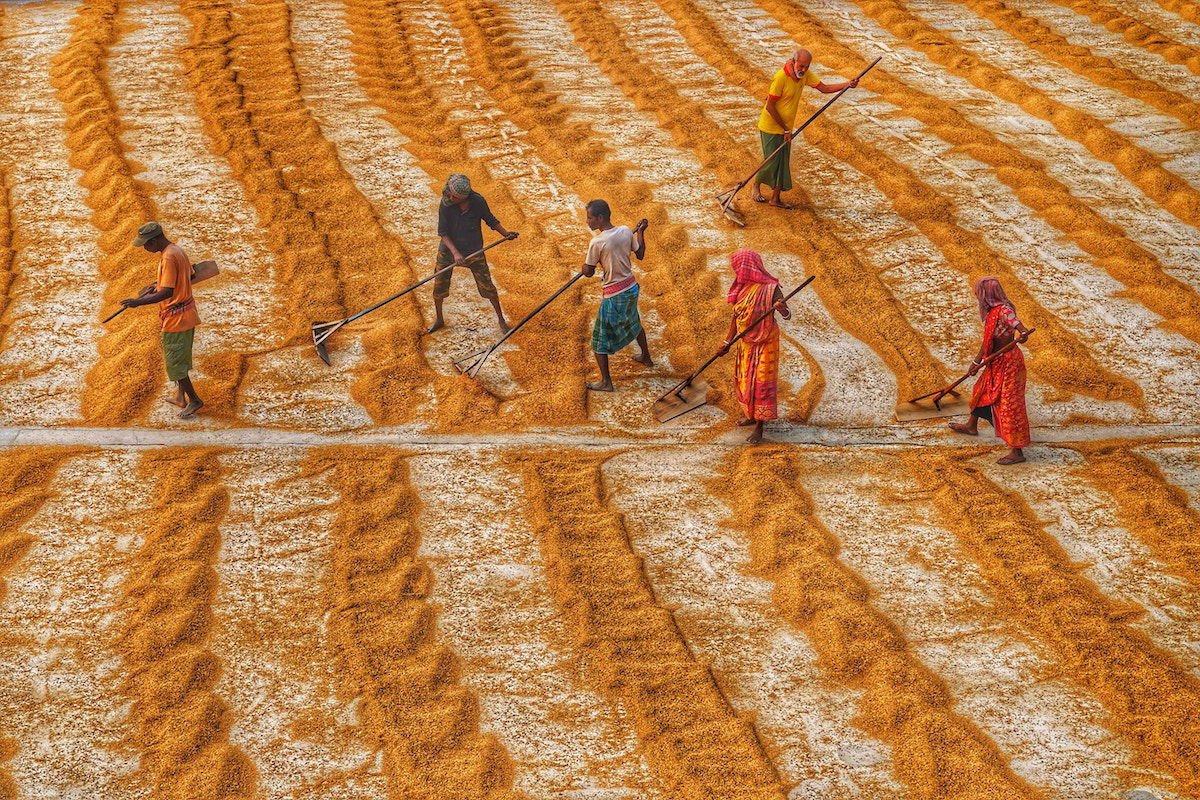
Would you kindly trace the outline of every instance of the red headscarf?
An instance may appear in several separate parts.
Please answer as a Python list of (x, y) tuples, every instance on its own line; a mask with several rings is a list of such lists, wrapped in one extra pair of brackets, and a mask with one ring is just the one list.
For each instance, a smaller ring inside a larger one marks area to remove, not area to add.
[(744, 249), (731, 254), (731, 266), (735, 276), (735, 280), (727, 294), (727, 301), (731, 304), (736, 303), (744, 286), (757, 283), (779, 285), (780, 281), (766, 271), (760, 254), (756, 251), (749, 249)]
[(974, 292), (978, 300), (981, 319), (986, 322), (988, 314), (992, 308), (1001, 305), (1006, 305), (1015, 313), (1015, 307), (1005, 293), (998, 280), (994, 277), (987, 276), (980, 279), (974, 284)]

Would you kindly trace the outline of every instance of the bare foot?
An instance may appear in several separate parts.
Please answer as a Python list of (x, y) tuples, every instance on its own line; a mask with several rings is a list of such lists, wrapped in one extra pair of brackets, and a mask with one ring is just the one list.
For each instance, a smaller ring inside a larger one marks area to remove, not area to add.
[(757, 444), (762, 442), (764, 438), (762, 430), (757, 428), (746, 440), (747, 443), (752, 444)]
[(1008, 465), (1025, 462), (1024, 456), (1012, 453), (1010, 453), (995, 462), (1002, 465)]
[(427, 329), (427, 333), (432, 333), (444, 327), (445, 325), (443, 318), (439, 318)]
[(200, 400), (195, 400), (188, 403), (188, 404), (178, 416), (182, 419), (190, 418), (205, 404)]
[(967, 435), (975, 436), (979, 435), (977, 429), (973, 429), (964, 423), (952, 422), (947, 425), (953, 431)]
[(794, 210), (797, 206), (781, 201), (772, 201), (767, 203), (769, 206), (785, 210)]
[(752, 198), (755, 202), (762, 203), (767, 203), (767, 198), (760, 193), (755, 192), (752, 196)]
[(755, 421), (747, 417), (743, 416), (738, 419), (736, 423), (737, 426), (743, 427), (751, 425), (755, 423)]
[(653, 367), (654, 363), (651, 357), (648, 353), (643, 353), (631, 357), (633, 361), (640, 363), (646, 366)]
[(506, 334), (510, 332), (511, 328), (505, 320), (502, 319), (498, 321), (498, 326), (502, 334)]
[(184, 395), (178, 395), (176, 396), (169, 396), (164, 398), (164, 402), (170, 404), (183, 408), (184, 408), (186, 404)]
[(589, 390), (598, 391), (613, 392), (614, 388), (611, 382), (588, 382), (585, 387)]

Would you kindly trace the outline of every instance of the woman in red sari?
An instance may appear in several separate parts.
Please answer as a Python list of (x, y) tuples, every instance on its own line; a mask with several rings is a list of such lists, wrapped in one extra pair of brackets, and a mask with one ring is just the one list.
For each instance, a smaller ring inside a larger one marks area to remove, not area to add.
[[(949, 428), (960, 433), (977, 436), (979, 419), (985, 419), (992, 425), (998, 436), (1008, 444), (1010, 452), (996, 462), (1006, 465), (1025, 461), (1022, 449), (1030, 443), (1030, 435), (1025, 403), (1026, 368), (1020, 347), (1014, 347), (988, 364), (974, 386), (971, 404), (971, 415), (966, 423), (950, 423)], [(1015, 309), (995, 277), (985, 277), (976, 282), (974, 289), (984, 327), (983, 341), (979, 353), (972, 363), (969, 374), (974, 375), (979, 372), (983, 359), (1013, 341), (1023, 343), (1028, 337), (1028, 331), (1016, 316)]]
[[(779, 342), (779, 329), (771, 312), (744, 335), (736, 344), (734, 374), (736, 394), (744, 413), (737, 425), (755, 427), (746, 442), (754, 444), (762, 441), (764, 421), (777, 419), (777, 397)], [(734, 307), (732, 319), (724, 342), (718, 352), (722, 354), (728, 352), (731, 340), (749, 326), (751, 322), (773, 309), (779, 311), (786, 320), (791, 317), (777, 279), (765, 270), (760, 253), (747, 249), (732, 254), (730, 262), (736, 279), (727, 293), (727, 301)]]

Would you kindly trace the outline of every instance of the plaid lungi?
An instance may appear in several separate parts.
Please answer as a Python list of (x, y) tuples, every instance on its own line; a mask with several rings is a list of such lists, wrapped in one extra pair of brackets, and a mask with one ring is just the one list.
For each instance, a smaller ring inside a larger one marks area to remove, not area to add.
[(594, 352), (602, 354), (614, 354), (632, 342), (642, 330), (637, 304), (639, 293), (639, 286), (635, 283), (632, 287), (616, 295), (604, 299), (600, 306), (598, 315), (593, 325), (591, 346)]
[[(777, 154), (760, 169), (756, 176), (756, 182), (767, 186), (773, 189), (778, 188), (782, 191), (791, 191), (792, 183), (790, 164), (790, 158), (792, 143), (788, 142)], [(764, 158), (768, 156), (785, 141), (783, 134), (775, 134), (759, 131), (761, 144)]]

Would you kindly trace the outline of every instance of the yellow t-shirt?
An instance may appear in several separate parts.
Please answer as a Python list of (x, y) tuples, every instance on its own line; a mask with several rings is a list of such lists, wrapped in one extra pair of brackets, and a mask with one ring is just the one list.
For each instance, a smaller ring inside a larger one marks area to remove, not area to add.
[[(790, 130), (794, 128), (795, 119), (800, 105), (802, 89), (806, 86), (817, 86), (821, 81), (820, 77), (810, 67), (800, 81), (791, 77), (782, 68), (776, 73), (769, 87), (768, 96), (777, 98), (777, 111)], [(765, 133), (780, 134), (785, 132), (769, 113), (764, 102), (757, 128)]]

